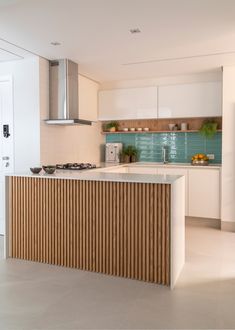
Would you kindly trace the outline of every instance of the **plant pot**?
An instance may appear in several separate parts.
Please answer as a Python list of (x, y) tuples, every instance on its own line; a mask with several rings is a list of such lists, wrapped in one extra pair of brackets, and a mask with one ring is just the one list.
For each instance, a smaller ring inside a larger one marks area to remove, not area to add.
[(111, 132), (115, 132), (116, 130), (116, 128), (114, 127), (112, 127), (108, 130)]
[(136, 162), (137, 162), (137, 156), (136, 155), (132, 155), (131, 157), (131, 161), (130, 159), (131, 163)]
[(123, 159), (124, 163), (130, 163), (130, 156), (128, 155), (124, 155)]

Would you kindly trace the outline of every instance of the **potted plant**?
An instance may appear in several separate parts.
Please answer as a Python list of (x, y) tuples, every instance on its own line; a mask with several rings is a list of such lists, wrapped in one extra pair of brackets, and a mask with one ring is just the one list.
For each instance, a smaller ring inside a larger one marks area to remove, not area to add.
[(199, 130), (200, 134), (207, 138), (212, 138), (216, 134), (217, 130), (218, 123), (214, 122), (216, 121), (210, 120), (206, 120), (202, 125), (200, 129)]
[(123, 163), (128, 163), (130, 162), (130, 158), (127, 147), (123, 147), (122, 152), (120, 154), (120, 161)]
[(133, 146), (129, 146), (130, 161), (132, 162), (136, 162), (138, 157), (138, 150), (137, 148)]
[(119, 126), (118, 122), (114, 121), (107, 123), (105, 127), (106, 129), (107, 130), (111, 132), (114, 132), (118, 130), (118, 126)]
[(136, 147), (130, 145), (128, 146), (123, 148), (122, 152), (121, 157), (122, 162), (128, 163), (131, 162), (135, 162), (137, 161), (138, 151)]

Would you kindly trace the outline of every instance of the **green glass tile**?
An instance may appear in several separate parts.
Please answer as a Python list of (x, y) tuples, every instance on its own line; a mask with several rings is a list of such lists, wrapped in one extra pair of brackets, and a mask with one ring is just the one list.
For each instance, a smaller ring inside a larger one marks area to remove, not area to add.
[(146, 134), (142, 133), (140, 134), (110, 134), (106, 135), (106, 142), (120, 142), (126, 145), (132, 145), (137, 147), (139, 151), (139, 160), (149, 162), (162, 162), (162, 147), (165, 145), (168, 149), (168, 157), (170, 162), (176, 162), (183, 163), (190, 162), (192, 155), (197, 153), (214, 154), (216, 158), (210, 162), (213, 163), (221, 163), (222, 143), (222, 133), (218, 132), (212, 139), (205, 138), (196, 132), (189, 133), (177, 132), (171, 132), (167, 133), (150, 133)]
[(214, 154), (215, 158), (215, 159), (210, 162), (213, 163), (221, 163), (222, 161), (222, 157), (221, 153), (222, 147), (222, 134), (223, 133), (219, 132), (213, 138), (209, 139), (208, 138), (205, 140), (206, 152), (208, 154)]

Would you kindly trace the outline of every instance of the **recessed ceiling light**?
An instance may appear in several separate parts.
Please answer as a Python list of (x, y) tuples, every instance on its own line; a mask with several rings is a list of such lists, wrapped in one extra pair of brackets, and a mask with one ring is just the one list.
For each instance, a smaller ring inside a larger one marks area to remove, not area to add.
[(62, 44), (60, 42), (54, 41), (56, 42), (51, 42), (51, 45), (56, 46), (60, 46)]
[(139, 28), (132, 28), (134, 29), (130, 29), (130, 33), (135, 34), (136, 33), (140, 33), (141, 32)]

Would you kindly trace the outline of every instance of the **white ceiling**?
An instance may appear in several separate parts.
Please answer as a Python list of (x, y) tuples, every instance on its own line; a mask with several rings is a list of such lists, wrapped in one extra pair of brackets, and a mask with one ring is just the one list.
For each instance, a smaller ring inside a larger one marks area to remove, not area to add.
[(24, 59), (25, 58), (34, 56), (33, 54), (23, 49), (12, 44), (7, 42), (0, 39), (0, 62), (12, 61)]
[(18, 60), (19, 58), (18, 56), (9, 52), (4, 49), (0, 49), (0, 62), (4, 62), (14, 60)]
[[(80, 66), (80, 72), (100, 82), (125, 79), (133, 79), (219, 70), (222, 65), (235, 65), (235, 0), (18, 0), (4, 1), (0, 0), (0, 37), (10, 42), (49, 59), (62, 58), (66, 57), (78, 62)], [(133, 35), (128, 31), (132, 28), (139, 28), (141, 33)], [(52, 41), (60, 41), (62, 46), (51, 46)]]

